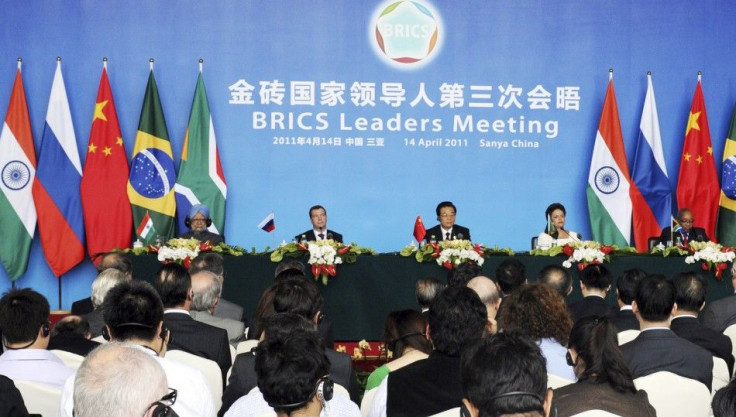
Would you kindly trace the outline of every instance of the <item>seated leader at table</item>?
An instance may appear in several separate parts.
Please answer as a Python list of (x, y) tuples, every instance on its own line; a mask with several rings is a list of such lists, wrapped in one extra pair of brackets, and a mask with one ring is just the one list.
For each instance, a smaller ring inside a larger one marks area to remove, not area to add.
[(458, 239), (471, 240), (470, 232), (468, 228), (455, 224), (456, 213), (457, 211), (455, 205), (449, 201), (440, 202), (436, 209), (437, 219), (440, 223), (426, 231), (426, 241), (437, 240), (435, 241)]
[(673, 233), (671, 227), (664, 228), (659, 238), (659, 242), (666, 246), (668, 242), (674, 242), (675, 245), (680, 244), (685, 245), (693, 241), (702, 241), (700, 242), (710, 241), (704, 229), (698, 227), (694, 227), (694, 216), (690, 209), (686, 208), (682, 208), (678, 212), (677, 220), (681, 227)]
[(206, 229), (213, 223), (209, 215), (209, 208), (203, 204), (195, 204), (190, 209), (188, 215), (185, 220), (185, 225), (191, 229), (183, 234), (179, 237), (186, 238), (195, 238), (202, 242), (209, 241), (213, 246), (224, 242), (224, 236), (212, 232)]
[(326, 228), (327, 220), (326, 209), (320, 205), (312, 206), (309, 211), (310, 221), (313, 225), (313, 229), (304, 232), (294, 237), (298, 243), (304, 240), (309, 241), (325, 240), (330, 239), (340, 243), (344, 242), (341, 234)]

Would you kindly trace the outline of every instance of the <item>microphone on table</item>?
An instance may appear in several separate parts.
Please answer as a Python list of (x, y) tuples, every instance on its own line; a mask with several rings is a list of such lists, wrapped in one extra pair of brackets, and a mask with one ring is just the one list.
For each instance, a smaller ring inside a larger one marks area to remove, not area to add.
[(326, 239), (331, 240), (333, 239), (333, 234), (331, 233), (327, 233), (326, 238)]
[(459, 233), (456, 235), (457, 239), (462, 240), (463, 240), (464, 236), (462, 233)]

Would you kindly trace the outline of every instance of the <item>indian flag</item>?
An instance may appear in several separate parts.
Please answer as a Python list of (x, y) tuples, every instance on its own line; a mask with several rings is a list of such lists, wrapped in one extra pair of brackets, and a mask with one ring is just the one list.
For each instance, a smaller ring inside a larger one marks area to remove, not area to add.
[(140, 224), (137, 229), (137, 234), (145, 240), (148, 241), (149, 239), (155, 232), (154, 223), (147, 210)]
[(606, 244), (613, 244), (623, 246), (629, 246), (632, 221), (632, 205), (630, 197), (631, 182), (627, 163), (611, 72), (604, 102), (592, 156), (586, 192), (593, 240)]
[(26, 272), (30, 249), (36, 227), (37, 217), (32, 194), (32, 190), (36, 169), (36, 159), (26, 100), (19, 62), (5, 120), (0, 135), (0, 168), (1, 172), (0, 191), (0, 226), (3, 236), (0, 240), (0, 261), (12, 280), (20, 278)]

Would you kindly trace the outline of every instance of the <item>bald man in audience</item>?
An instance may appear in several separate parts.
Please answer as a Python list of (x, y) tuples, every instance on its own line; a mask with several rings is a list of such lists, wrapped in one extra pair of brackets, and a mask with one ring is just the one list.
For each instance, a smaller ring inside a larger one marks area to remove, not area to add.
[(72, 315), (63, 318), (57, 322), (52, 331), (50, 341), (48, 346), (48, 350), (62, 350), (82, 356), (86, 356), (90, 351), (99, 346), (99, 343), (91, 340), (91, 335), (89, 323), (83, 318), (79, 316)]
[(486, 308), (488, 317), (487, 333), (492, 334), (497, 333), (498, 329), (496, 318), (501, 302), (500, 291), (499, 293), (498, 286), (490, 278), (483, 276), (479, 276), (472, 279), (468, 282), (467, 287), (475, 291)]
[(572, 284), (573, 280), (568, 269), (556, 264), (545, 266), (539, 273), (538, 278), (540, 283), (550, 286), (556, 290), (564, 299), (571, 294), (573, 290)]
[(244, 324), (240, 321), (215, 316), (214, 314), (218, 306), (222, 289), (220, 282), (215, 274), (206, 270), (201, 270), (191, 275), (192, 289), (193, 295), (190, 312), (191, 316), (197, 321), (202, 322), (223, 329), (227, 330), (229, 342), (234, 345), (245, 339), (244, 332)]

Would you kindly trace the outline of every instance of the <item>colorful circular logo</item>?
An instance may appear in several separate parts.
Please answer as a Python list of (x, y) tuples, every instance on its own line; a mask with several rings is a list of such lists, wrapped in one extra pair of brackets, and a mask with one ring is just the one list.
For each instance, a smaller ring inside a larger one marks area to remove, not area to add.
[(439, 14), (429, 5), (423, 1), (394, 1), (380, 5), (376, 10), (372, 26), (374, 48), (379, 56), (392, 66), (404, 69), (411, 69), (420, 67), (427, 63), (438, 53), (443, 35)]

